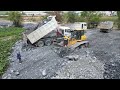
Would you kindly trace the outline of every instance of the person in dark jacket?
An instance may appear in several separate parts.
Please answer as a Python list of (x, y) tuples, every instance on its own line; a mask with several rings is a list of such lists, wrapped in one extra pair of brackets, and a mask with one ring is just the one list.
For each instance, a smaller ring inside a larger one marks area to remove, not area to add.
[(19, 61), (19, 63), (22, 63), (21, 56), (20, 52), (17, 53), (17, 58)]

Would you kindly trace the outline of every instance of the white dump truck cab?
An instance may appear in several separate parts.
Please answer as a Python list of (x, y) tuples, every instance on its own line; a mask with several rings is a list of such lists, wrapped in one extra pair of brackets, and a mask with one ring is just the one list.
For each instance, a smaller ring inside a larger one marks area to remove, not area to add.
[(71, 31), (74, 30), (87, 30), (87, 23), (85, 22), (74, 22), (76, 23), (71, 23), (64, 26), (59, 26), (59, 29), (63, 36), (71, 36)]
[(62, 34), (64, 36), (71, 36), (71, 32), (70, 34), (71, 29), (69, 27), (63, 26), (61, 26), (60, 25), (59, 30)]
[(83, 25), (83, 29), (86, 30), (87, 30), (87, 23), (86, 22), (82, 23)]

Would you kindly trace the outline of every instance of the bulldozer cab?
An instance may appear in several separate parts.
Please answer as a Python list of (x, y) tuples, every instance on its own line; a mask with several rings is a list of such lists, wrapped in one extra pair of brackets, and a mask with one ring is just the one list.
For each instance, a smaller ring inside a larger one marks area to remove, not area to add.
[[(75, 38), (76, 40), (80, 40), (84, 34), (86, 32), (83, 30), (72, 30), (67, 32), (71, 33), (70, 34), (69, 38), (70, 37), (71, 38)], [(65, 36), (66, 36), (66, 35), (65, 34)]]
[(75, 31), (75, 37), (76, 35), (75, 39), (77, 40), (80, 40), (81, 38), (84, 34), (84, 30), (79, 30), (81, 31)]
[(72, 30), (68, 32), (72, 35), (68, 36), (64, 36), (64, 45), (69, 46), (75, 44), (77, 42), (78, 42), (86, 40), (86, 36), (84, 35), (85, 31), (83, 30)]

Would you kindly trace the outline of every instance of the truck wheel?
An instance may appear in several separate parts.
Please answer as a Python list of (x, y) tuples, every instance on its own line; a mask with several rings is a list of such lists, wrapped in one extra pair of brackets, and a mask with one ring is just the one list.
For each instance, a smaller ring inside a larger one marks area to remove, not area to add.
[(50, 46), (52, 43), (53, 42), (49, 39), (47, 39), (46, 41), (45, 39), (45, 44), (46, 46)]
[(39, 47), (43, 47), (44, 46), (44, 42), (42, 41), (38, 41), (36, 45)]

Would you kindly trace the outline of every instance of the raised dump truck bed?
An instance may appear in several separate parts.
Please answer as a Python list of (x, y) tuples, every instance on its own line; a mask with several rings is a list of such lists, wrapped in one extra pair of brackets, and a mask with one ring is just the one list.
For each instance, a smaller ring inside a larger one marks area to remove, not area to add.
[(53, 18), (45, 24), (33, 31), (29, 34), (27, 34), (27, 37), (32, 44), (36, 42), (42, 38), (56, 28), (58, 25), (57, 24), (57, 20), (56, 22), (55, 17), (51, 17)]
[(24, 33), (23, 38), (27, 38), (23, 40), (27, 40), (25, 42), (27, 41), (27, 43), (34, 44), (32, 45), (39, 46), (50, 45), (52, 41), (52, 36), (53, 38), (52, 32), (53, 34), (55, 29), (56, 30), (58, 26), (57, 22), (55, 18), (55, 16), (50, 16), (45, 20), (43, 21), (38, 23), (35, 28), (31, 30), (26, 30), (28, 31)]

